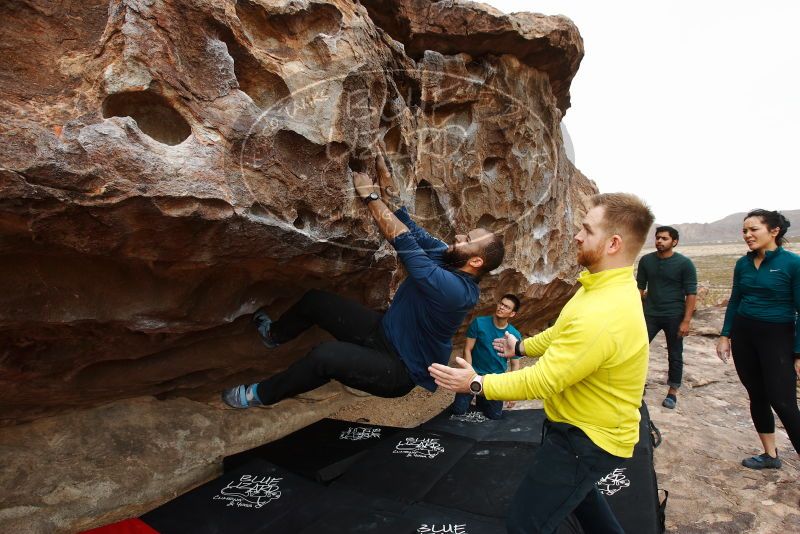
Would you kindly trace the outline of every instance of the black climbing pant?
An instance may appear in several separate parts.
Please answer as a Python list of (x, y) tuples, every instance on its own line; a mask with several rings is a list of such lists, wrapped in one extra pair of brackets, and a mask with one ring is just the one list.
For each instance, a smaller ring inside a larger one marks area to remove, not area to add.
[(400, 397), (411, 391), (415, 385), (411, 379), (405, 365), (389, 342), (385, 339), (381, 323), (382, 314), (367, 308), (359, 303), (334, 294), (318, 290), (310, 290), (271, 326), (270, 333), (273, 341), (283, 345), (297, 337), (315, 324), (329, 333), (337, 340), (322, 342), (287, 369), (259, 383), (257, 393), (263, 404), (273, 404), (283, 399), (317, 388), (334, 379), (348, 386), (381, 397)]
[(736, 315), (731, 333), (731, 352), (738, 375), (749, 395), (751, 415), (756, 431), (760, 433), (775, 433), (775, 424), (772, 409), (778, 415), (796, 452), (800, 455), (800, 411), (797, 404), (796, 375), (794, 367), (794, 323), (770, 323)]

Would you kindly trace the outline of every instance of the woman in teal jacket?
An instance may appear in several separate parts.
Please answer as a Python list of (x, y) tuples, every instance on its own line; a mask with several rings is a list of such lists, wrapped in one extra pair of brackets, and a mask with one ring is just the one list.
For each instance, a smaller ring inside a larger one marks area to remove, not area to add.
[(753, 469), (780, 468), (781, 464), (776, 448), (773, 409), (783, 423), (795, 451), (800, 455), (800, 412), (797, 405), (796, 381), (800, 376), (800, 323), (797, 317), (800, 310), (800, 256), (782, 248), (785, 234), (790, 225), (789, 221), (777, 211), (755, 210), (746, 215), (743, 225), (743, 237), (750, 251), (737, 261), (734, 272), (733, 285), (720, 338), (717, 345), (717, 354), (726, 363), (732, 354), (737, 373), (749, 396), (751, 416), (764, 448), (764, 453), (741, 461), (744, 466)]

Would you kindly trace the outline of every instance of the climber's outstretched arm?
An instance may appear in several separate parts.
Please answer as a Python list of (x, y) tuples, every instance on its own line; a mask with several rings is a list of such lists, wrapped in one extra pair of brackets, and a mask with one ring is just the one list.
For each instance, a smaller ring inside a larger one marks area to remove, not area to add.
[(379, 229), (386, 239), (392, 242), (398, 236), (409, 231), (408, 227), (399, 220), (386, 205), (382, 199), (379, 188), (366, 173), (353, 172), (353, 182), (357, 193), (362, 200), (367, 203), (367, 207), (378, 225)]

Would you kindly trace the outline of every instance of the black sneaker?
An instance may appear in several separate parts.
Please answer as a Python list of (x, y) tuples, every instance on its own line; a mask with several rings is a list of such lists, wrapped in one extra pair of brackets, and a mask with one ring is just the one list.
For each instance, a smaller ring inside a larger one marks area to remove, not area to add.
[(775, 469), (781, 468), (782, 464), (781, 460), (777, 456), (777, 451), (776, 453), (776, 457), (773, 458), (766, 453), (741, 460), (742, 465), (748, 468), (757, 470), (770, 468)]

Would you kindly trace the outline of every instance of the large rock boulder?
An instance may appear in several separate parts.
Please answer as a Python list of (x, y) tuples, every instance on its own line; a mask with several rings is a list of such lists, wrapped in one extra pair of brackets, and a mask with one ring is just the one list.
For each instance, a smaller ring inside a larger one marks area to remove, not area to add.
[(407, 54), (416, 59), (421, 58), (428, 49), (447, 54), (467, 53), (476, 56), (511, 54), (524, 63), (547, 75), (559, 108), (563, 113), (570, 105), (569, 87), (583, 56), (583, 42), (575, 25), (567, 17), (524, 12), (507, 15), (485, 4), (447, 0), (436, 1), (426, 0), (363, 0), (371, 18), (394, 38), (403, 43)]
[[(386, 306), (402, 275), (392, 251), (352, 192), (348, 168), (372, 172), (376, 143), (385, 143), (401, 197), (419, 222), (445, 238), (481, 224), (504, 234), (508, 252), (504, 266), (484, 281), (480, 310), (486, 310), (498, 295), (509, 290), (529, 297), (519, 322), (525, 331), (545, 326), (572, 290), (576, 273), (572, 237), (586, 197), (596, 189), (565, 157), (560, 129), (570, 83), (583, 53), (577, 28), (565, 17), (505, 16), (479, 4), (431, 3), (427, 30), (414, 14), (421, 1), (361, 5), (349, 1), (211, 0), (91, 0), (65, 3), (30, 0), (0, 4), (0, 302), (0, 421), (5, 425), (134, 396), (202, 398), (244, 378), (264, 377), (287, 366), (321, 337), (317, 333), (266, 358), (249, 322), (251, 313), (263, 304), (277, 316), (310, 287), (330, 288), (378, 308)], [(466, 31), (461, 22), (466, 16), (479, 31)], [(385, 21), (396, 20), (405, 29), (400, 33)]]

